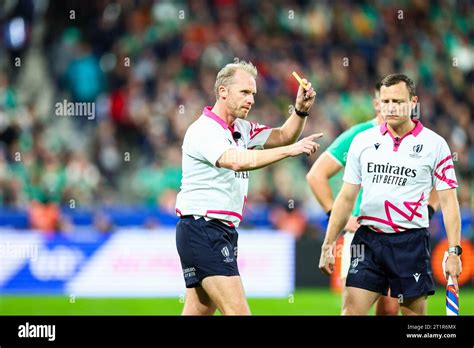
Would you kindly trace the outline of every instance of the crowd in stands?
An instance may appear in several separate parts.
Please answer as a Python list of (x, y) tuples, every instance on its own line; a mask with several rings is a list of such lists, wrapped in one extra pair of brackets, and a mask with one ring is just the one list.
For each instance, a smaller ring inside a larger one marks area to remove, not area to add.
[[(403, 72), (416, 81), (422, 123), (446, 138), (453, 152), (460, 189), (458, 193), (462, 208), (470, 212), (474, 207), (474, 48), (474, 4), (469, 1), (294, 1), (206, 0), (179, 1), (125, 0), (82, 1), (14, 0), (0, 5), (0, 32), (4, 33), (0, 42), (0, 208), (29, 209), (32, 225), (44, 229), (59, 228), (60, 207), (95, 207), (103, 205), (150, 205), (172, 213), (181, 175), (181, 144), (187, 126), (200, 115), (203, 107), (215, 103), (213, 86), (218, 69), (237, 58), (252, 61), (258, 69), (256, 102), (248, 119), (274, 127), (283, 124), (294, 101), (298, 86), (290, 72), (297, 71), (313, 83), (318, 93), (304, 133), (324, 132), (320, 154), (335, 137), (350, 126), (373, 117), (372, 101), (374, 84), (388, 73)], [(287, 229), (299, 236), (305, 232), (313, 215), (323, 214), (306, 184), (305, 176), (317, 155), (290, 159), (251, 174), (248, 210), (269, 209), (269, 222), (275, 227)], [(59, 112), (58, 104), (85, 103), (93, 107), (94, 114), (69, 116)], [(41, 216), (51, 216), (45, 227)]]

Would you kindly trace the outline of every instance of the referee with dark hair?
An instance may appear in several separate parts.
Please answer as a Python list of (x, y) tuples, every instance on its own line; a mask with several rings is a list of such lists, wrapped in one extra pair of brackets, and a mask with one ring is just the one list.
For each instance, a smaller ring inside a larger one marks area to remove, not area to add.
[(446, 263), (446, 276), (451, 276), (458, 292), (458, 278), (461, 272), (461, 234), (460, 211), (456, 190), (458, 186), (454, 169), (453, 159), (448, 145), (442, 137), (423, 126), (421, 122), (410, 117), (418, 102), (413, 81), (405, 75), (395, 74), (383, 78), (380, 93), (381, 112), (385, 123), (359, 133), (352, 142), (348, 153), (342, 187), (333, 206), (325, 239), (322, 247), (319, 267), (326, 275), (334, 271), (333, 247), (337, 237), (346, 224), (361, 187), (363, 191), (358, 221), (361, 226), (356, 232), (351, 245), (361, 252), (352, 254), (343, 297), (343, 315), (365, 315), (382, 294), (386, 296), (390, 288), (390, 296), (399, 299), (403, 315), (426, 315), (427, 296), (434, 294), (434, 281), (431, 268), (429, 233), (427, 229), (429, 222), (428, 199), (433, 187), (437, 190), (449, 244), (449, 256)]

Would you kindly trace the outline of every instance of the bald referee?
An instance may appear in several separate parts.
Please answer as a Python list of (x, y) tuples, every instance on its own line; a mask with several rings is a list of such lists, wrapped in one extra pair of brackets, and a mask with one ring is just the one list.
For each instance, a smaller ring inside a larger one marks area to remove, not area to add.
[(461, 272), (460, 213), (456, 192), (457, 184), (453, 161), (448, 145), (442, 137), (423, 126), (420, 121), (410, 119), (411, 112), (418, 102), (413, 81), (404, 74), (391, 74), (382, 80), (380, 94), (381, 111), (385, 123), (359, 133), (352, 142), (348, 153), (343, 185), (334, 204), (321, 254), (319, 267), (326, 275), (334, 271), (333, 247), (339, 233), (347, 223), (361, 186), (363, 191), (358, 221), (360, 225), (351, 244), (358, 252), (352, 254), (343, 297), (343, 315), (365, 315), (373, 304), (390, 289), (390, 296), (398, 298), (403, 315), (426, 315), (427, 296), (434, 294), (434, 283), (431, 267), (428, 225), (429, 217), (427, 205), (430, 192), (434, 187), (437, 191), (449, 244), (449, 255), (446, 265), (446, 274), (451, 276), (458, 292), (457, 279)]
[(176, 242), (187, 291), (182, 315), (213, 315), (217, 309), (224, 315), (249, 315), (250, 311), (245, 295), (237, 264), (238, 234), (236, 230), (243, 217), (248, 189), (249, 171), (261, 168), (286, 158), (303, 154), (312, 155), (320, 146), (314, 141), (323, 134), (315, 134), (298, 141), (316, 94), (310, 84), (304, 79), (305, 87), (299, 87), (293, 113), (281, 127), (272, 129), (257, 123), (246, 121), (257, 91), (256, 83), (257, 69), (250, 63), (240, 61), (225, 66), (218, 73), (215, 84), (216, 102), (214, 106), (205, 107), (201, 116), (187, 129), (182, 146), (182, 159), (183, 173), (181, 190), (177, 196), (176, 211), (180, 218), (176, 228)]

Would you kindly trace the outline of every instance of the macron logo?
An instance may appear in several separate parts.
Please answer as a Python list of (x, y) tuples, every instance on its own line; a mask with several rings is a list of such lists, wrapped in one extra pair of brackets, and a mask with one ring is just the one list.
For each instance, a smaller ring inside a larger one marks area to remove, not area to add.
[(412, 275), (414, 276), (415, 279), (417, 283), (418, 282), (421, 275), (420, 273), (416, 273)]
[(29, 322), (25, 322), (27, 324), (18, 326), (18, 337), (23, 338), (48, 338), (49, 341), (55, 341), (55, 325), (39, 325), (29, 324)]

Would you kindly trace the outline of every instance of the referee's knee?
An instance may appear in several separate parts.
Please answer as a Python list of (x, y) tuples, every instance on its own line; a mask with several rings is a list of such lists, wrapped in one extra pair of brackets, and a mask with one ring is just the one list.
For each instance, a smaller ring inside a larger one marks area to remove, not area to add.
[(343, 302), (342, 311), (342, 315), (366, 315), (367, 313), (358, 305), (356, 301), (352, 300), (352, 298), (351, 297), (346, 295)]
[(245, 301), (238, 301), (240, 302), (231, 303), (227, 303), (222, 305), (222, 308), (219, 308), (220, 311), (222, 315), (251, 315), (251, 313), (247, 302)]
[(343, 316), (352, 315), (358, 315), (358, 313), (351, 308), (349, 307), (351, 306), (344, 306), (342, 310), (342, 314)]
[(354, 306), (346, 305), (344, 307), (343, 305), (342, 315), (366, 315), (367, 313), (362, 310), (361, 310)]

